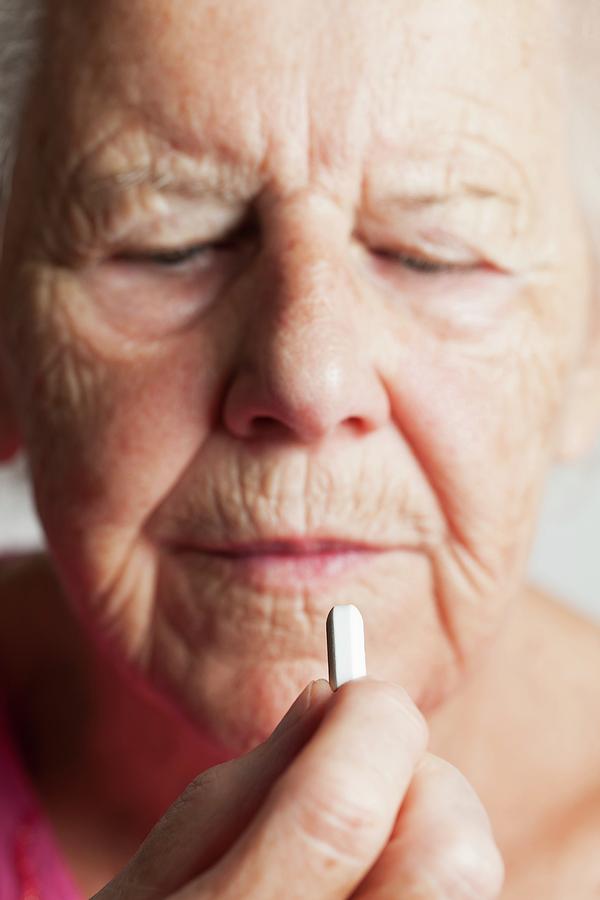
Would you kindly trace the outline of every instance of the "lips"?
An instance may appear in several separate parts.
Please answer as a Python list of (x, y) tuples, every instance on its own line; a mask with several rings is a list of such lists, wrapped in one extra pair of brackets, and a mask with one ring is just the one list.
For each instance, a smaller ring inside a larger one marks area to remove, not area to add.
[(325, 589), (334, 583), (357, 574), (360, 569), (370, 565), (387, 552), (400, 549), (367, 544), (363, 542), (350, 542), (338, 539), (291, 539), (211, 544), (179, 544), (177, 551), (209, 565), (211, 571), (220, 571), (229, 580), (251, 587), (256, 590), (290, 595), (295, 593), (301, 588)]
[(357, 552), (373, 552), (382, 551), (390, 548), (359, 542), (350, 542), (339, 539), (309, 539), (309, 540), (289, 538), (267, 541), (241, 542), (221, 544), (200, 544), (194, 545), (198, 550), (219, 555), (237, 557), (269, 555), (302, 557), (327, 554), (335, 554)]

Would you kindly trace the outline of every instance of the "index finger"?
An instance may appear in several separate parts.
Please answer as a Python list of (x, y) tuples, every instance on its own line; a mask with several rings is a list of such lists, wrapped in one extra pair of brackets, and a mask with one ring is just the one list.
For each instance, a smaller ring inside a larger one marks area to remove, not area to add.
[(201, 900), (208, 897), (285, 898), (301, 897), (336, 898), (347, 897), (367, 873), (387, 843), (412, 775), (426, 748), (428, 731), (424, 718), (405, 691), (392, 683), (363, 678), (345, 684), (332, 698), (316, 734), (277, 781), (251, 825), (217, 865), (176, 895), (176, 900)]

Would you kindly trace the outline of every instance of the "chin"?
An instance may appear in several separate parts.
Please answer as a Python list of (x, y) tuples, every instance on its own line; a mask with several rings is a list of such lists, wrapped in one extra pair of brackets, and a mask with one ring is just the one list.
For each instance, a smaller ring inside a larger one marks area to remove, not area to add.
[[(187, 565), (147, 544), (139, 543), (112, 583), (111, 594), (103, 593), (98, 602), (89, 602), (90, 588), (101, 580), (93, 576), (79, 586), (81, 604), (96, 639), (109, 644), (114, 658), (137, 679), (142, 688), (155, 693), (190, 724), (196, 733), (212, 746), (216, 761), (241, 755), (267, 739), (308, 681), (327, 677), (325, 626), (327, 612), (335, 603), (356, 603), (365, 618), (368, 675), (402, 684), (425, 715), (432, 712), (454, 692), (464, 676), (452, 646), (440, 628), (431, 590), (428, 563), (420, 556), (408, 555), (382, 560), (366, 578), (343, 581), (337, 586), (319, 591), (279, 594), (224, 580), (214, 565)], [(99, 563), (92, 575), (103, 570)]]
[(217, 757), (223, 760), (248, 752), (269, 737), (294, 701), (308, 683), (315, 678), (325, 676), (322, 671), (315, 672), (315, 662), (282, 660), (262, 664), (258, 662), (246, 663), (235, 660), (210, 659), (205, 656), (194, 668), (184, 683), (167, 682), (164, 671), (152, 673), (154, 686), (176, 706), (202, 738), (212, 746)]

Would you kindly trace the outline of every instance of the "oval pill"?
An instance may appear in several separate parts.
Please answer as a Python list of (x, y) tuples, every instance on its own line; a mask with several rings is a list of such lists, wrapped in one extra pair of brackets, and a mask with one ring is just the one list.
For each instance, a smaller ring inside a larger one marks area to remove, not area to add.
[(328, 614), (326, 626), (329, 675), (329, 680), (332, 690), (336, 690), (346, 682), (366, 675), (365, 647), (364, 642), (364, 626), (361, 614), (357, 607), (352, 604), (341, 604), (333, 607)]

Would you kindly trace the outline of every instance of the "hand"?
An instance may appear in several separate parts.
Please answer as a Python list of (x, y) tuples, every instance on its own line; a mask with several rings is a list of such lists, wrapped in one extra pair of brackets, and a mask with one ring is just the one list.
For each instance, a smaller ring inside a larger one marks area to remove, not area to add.
[(315, 681), (305, 689), (268, 740), (244, 756), (207, 770), (191, 783), (152, 830), (128, 866), (91, 900), (280, 900), (329, 900), (347, 898), (366, 900), (490, 900), (499, 896), (504, 871), (483, 806), (467, 781), (453, 766), (425, 751), (428, 735), (425, 720), (405, 691), (392, 683), (365, 678), (348, 683), (332, 694), (326, 681)]

